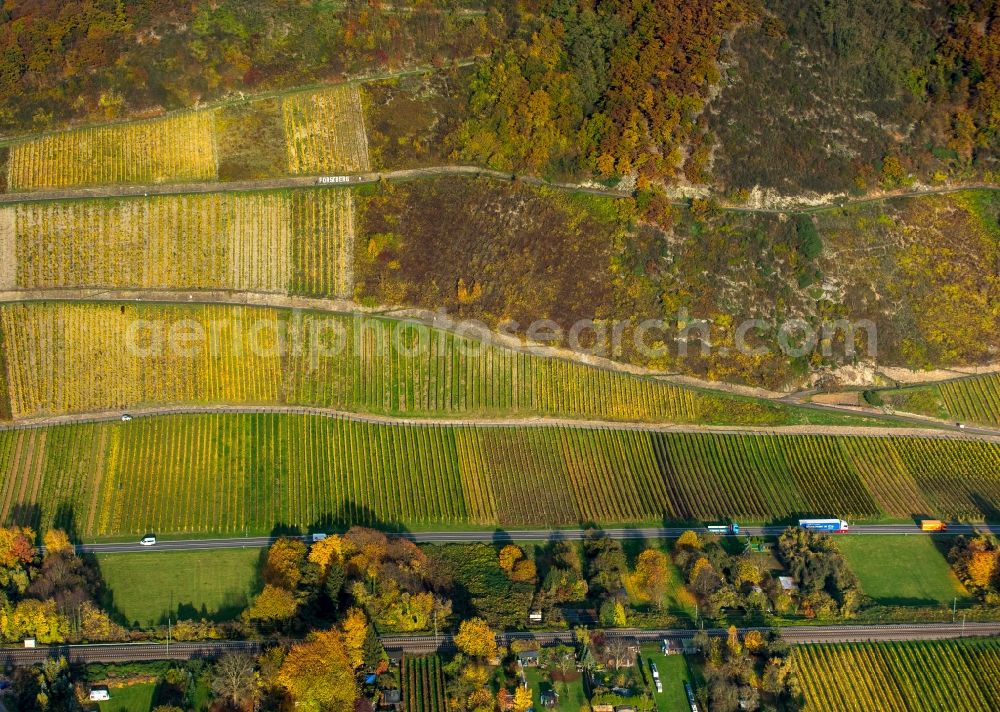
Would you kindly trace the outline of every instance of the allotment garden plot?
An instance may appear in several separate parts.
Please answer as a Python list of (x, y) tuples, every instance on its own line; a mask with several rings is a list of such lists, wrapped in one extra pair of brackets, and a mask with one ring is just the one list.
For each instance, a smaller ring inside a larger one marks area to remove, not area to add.
[[(853, 521), (883, 518), (887, 513), (858, 506), (876, 499), (873, 483), (832, 479), (819, 500), (810, 491), (828, 481), (832, 472), (853, 466), (848, 458), (825, 465), (806, 465), (796, 451), (844, 448), (854, 439), (785, 435), (682, 435), (632, 430), (559, 426), (493, 426), (397, 425), (309, 415), (216, 414), (139, 418), (129, 423), (112, 422), (0, 431), (0, 520), (45, 528), (72, 525), (84, 538), (133, 537), (152, 531), (165, 535), (266, 534), (279, 525), (299, 527), (344, 527), (355, 524), (432, 529), (460, 527), (583, 526), (594, 524), (658, 524), (692, 519), (691, 501), (705, 503), (697, 514), (709, 520), (733, 515), (733, 504), (761, 487), (791, 489), (790, 500), (768, 503), (764, 519), (791, 519), (798, 515), (858, 512)], [(934, 440), (923, 451), (921, 464), (892, 473), (898, 479), (910, 478), (916, 491), (932, 490), (943, 485), (969, 492), (969, 517), (984, 518), (972, 505), (995, 507), (1000, 500), (1000, 448), (977, 442)], [(726, 450), (728, 461), (717, 466), (731, 472), (747, 472), (765, 457), (769, 468), (757, 481), (704, 479), (704, 470), (678, 454), (683, 449), (706, 454)], [(905, 450), (921, 443), (912, 438), (884, 438), (887, 448)]]

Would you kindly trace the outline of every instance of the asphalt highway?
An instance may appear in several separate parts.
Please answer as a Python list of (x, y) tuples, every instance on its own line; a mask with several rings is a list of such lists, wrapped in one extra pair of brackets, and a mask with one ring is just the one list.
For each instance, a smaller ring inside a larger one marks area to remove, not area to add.
[[(445, 531), (400, 533), (395, 535), (420, 543), (462, 543), (520, 541), (581, 540), (593, 529), (538, 529), (537, 530)], [(269, 546), (277, 537), (261, 536), (224, 538), (170, 540), (159, 540), (155, 545), (145, 546), (135, 542), (86, 543), (76, 546), (79, 553), (115, 553), (157, 551), (188, 551), (242, 548), (260, 548)], [(673, 538), (688, 530), (704, 531), (704, 527), (692, 526), (673, 527), (609, 528), (597, 530), (610, 537), (623, 540)], [(924, 534), (916, 524), (874, 524), (870, 525), (852, 525), (846, 535), (879, 535)], [(1000, 524), (952, 524), (947, 529), (947, 533), (970, 534), (979, 531), (989, 531), (1000, 536)], [(741, 527), (741, 535), (760, 536), (774, 536), (783, 532), (787, 525)]]

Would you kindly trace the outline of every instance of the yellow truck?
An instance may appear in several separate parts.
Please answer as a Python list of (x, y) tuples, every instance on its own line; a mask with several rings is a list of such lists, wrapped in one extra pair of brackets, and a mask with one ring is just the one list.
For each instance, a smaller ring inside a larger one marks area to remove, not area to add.
[(946, 530), (946, 525), (943, 521), (934, 519), (926, 519), (920, 521), (921, 530), (927, 532), (938, 532)]

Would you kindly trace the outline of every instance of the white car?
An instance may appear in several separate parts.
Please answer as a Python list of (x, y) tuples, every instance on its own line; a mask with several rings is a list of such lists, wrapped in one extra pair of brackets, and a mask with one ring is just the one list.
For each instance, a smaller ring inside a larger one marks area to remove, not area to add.
[(152, 535), (147, 535), (142, 538), (139, 543), (143, 546), (154, 546), (157, 542), (156, 537)]
[(313, 533), (311, 536), (311, 541), (314, 543), (325, 540), (329, 536), (325, 533)]
[(126, 413), (121, 415), (121, 421), (124, 422), (128, 422), (132, 421), (133, 417), (129, 414)]

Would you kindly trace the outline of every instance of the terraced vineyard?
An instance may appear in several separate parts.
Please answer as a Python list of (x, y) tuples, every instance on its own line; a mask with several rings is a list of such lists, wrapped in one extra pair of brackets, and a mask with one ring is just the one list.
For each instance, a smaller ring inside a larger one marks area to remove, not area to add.
[(334, 172), (361, 172), (370, 170), (370, 165), (359, 88), (355, 85), (343, 85), (311, 93), (297, 93), (285, 97), (282, 104), (289, 163), (288, 169), (291, 174), (310, 174)]
[[(267, 353), (278, 330), (279, 312), (246, 310), (220, 306), (204, 306), (163, 310), (139, 305), (44, 304), (32, 303), (0, 307), (0, 327), (4, 331), (11, 406), (14, 418), (34, 414), (123, 408), (142, 403), (210, 401), (277, 403), (282, 376), (279, 356), (256, 356), (247, 343), (251, 333), (261, 334), (258, 352)], [(191, 328), (201, 328), (206, 335), (217, 329), (221, 347), (200, 349), (198, 353), (169, 347), (164, 343), (171, 328), (191, 334)]]
[(14, 211), (8, 208), (2, 208), (0, 212), (0, 290), (14, 289), (16, 285), (17, 260), (16, 237), (14, 218)]
[(217, 161), (214, 138), (215, 119), (212, 111), (193, 111), (161, 119), (64, 131), (14, 145), (8, 158), (8, 190), (26, 190), (104, 184), (124, 184), (211, 180), (217, 176)]
[(355, 234), (353, 201), (349, 190), (328, 190), (296, 191), (289, 195), (292, 235), (292, 276), (288, 288), (291, 293), (320, 297), (336, 296), (350, 298), (353, 287), (353, 270), (352, 265)]
[(0, 209), (0, 248), (9, 241), (13, 279), (0, 277), (0, 286), (22, 289), (89, 287), (114, 288), (223, 289), (278, 293), (299, 292), (317, 296), (343, 295), (349, 292), (350, 258), (353, 247), (353, 208), (350, 190), (311, 189), (245, 193), (216, 193), (138, 198), (31, 203)]
[(915, 413), (932, 417), (991, 426), (1000, 426), (1000, 373), (961, 379), (933, 385), (917, 386), (877, 392), (880, 398), (897, 410)]
[(943, 383), (938, 388), (947, 410), (955, 420), (992, 425), (1000, 425), (1000, 373), (992, 375)]
[(6, 421), (12, 419), (11, 404), (7, 379), (6, 364), (7, 363), (4, 338), (1, 328), (0, 331), (0, 421)]
[(438, 656), (413, 656), (405, 655), (401, 663), (403, 700), (404, 704), (404, 712), (446, 712), (445, 696), (445, 685), (441, 661)]
[(835, 709), (862, 712), (916, 712), (938, 710), (966, 710), (970, 712), (992, 712), (1000, 699), (1000, 639), (970, 641), (935, 641), (814, 645), (799, 646), (794, 653), (796, 668), (806, 704), (803, 710), (818, 712)]
[(286, 165), (270, 166), (266, 177), (288, 174), (362, 172), (370, 170), (369, 152), (358, 85), (346, 84), (317, 91), (292, 93), (282, 99), (275, 135), (267, 146), (242, 145), (235, 148), (230, 144), (248, 144), (243, 134), (254, 135), (259, 128), (252, 116), (225, 111), (226, 121), (217, 121), (219, 110), (213, 109), (190, 111), (161, 118), (61, 131), (14, 144), (7, 161), (7, 191), (24, 191), (100, 185), (198, 181), (214, 181), (220, 178), (218, 144), (226, 146), (228, 151), (241, 150), (262, 160), (276, 151), (287, 156)]
[[(851, 519), (880, 518), (888, 514), (870, 505), (893, 494), (857, 475), (849, 458), (823, 464), (818, 455), (849, 450), (848, 438), (783, 435), (699, 435), (559, 426), (512, 427), (374, 424), (331, 417), (260, 413), (186, 415), (0, 432), (0, 521), (29, 523), (44, 528), (71, 521), (84, 538), (133, 536), (152, 530), (166, 535), (267, 533), (278, 523), (306, 528), (359, 524), (434, 528), (458, 526), (537, 526), (645, 523), (731, 516), (778, 519), (804, 514), (854, 514)], [(950, 517), (949, 504), (959, 503), (967, 517), (983, 518), (977, 506), (993, 507), (1000, 499), (1000, 448), (980, 442), (875, 438), (864, 441), (889, 455), (880, 465), (894, 481), (904, 481), (928, 503), (928, 511)], [(714, 465), (715, 479), (708, 479), (693, 454), (710, 458), (724, 451), (727, 462)], [(894, 465), (892, 456), (916, 447), (921, 454), (905, 466)], [(799, 452), (817, 454), (810, 465)], [(851, 475), (830, 479), (842, 467)], [(768, 500), (766, 494), (786, 491), (782, 497)]]
[[(488, 415), (541, 415), (666, 422), (717, 421), (763, 423), (786, 422), (801, 415), (786, 406), (693, 391), (659, 381), (506, 349), (407, 322), (365, 317), (233, 306), (93, 303), (21, 303), (0, 306), (0, 330), (5, 338), (11, 409), (14, 417), (128, 408), (152, 404), (192, 403), (293, 404), (390, 415), (463, 416)], [(80, 372), (89, 374), (86, 379), (71, 376)]]

